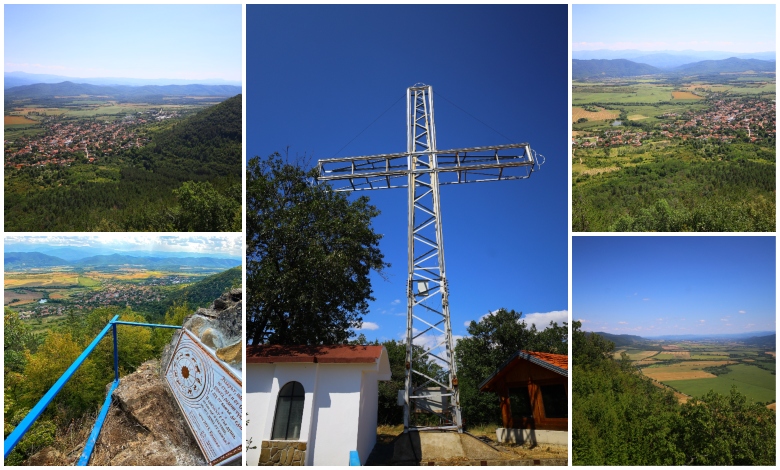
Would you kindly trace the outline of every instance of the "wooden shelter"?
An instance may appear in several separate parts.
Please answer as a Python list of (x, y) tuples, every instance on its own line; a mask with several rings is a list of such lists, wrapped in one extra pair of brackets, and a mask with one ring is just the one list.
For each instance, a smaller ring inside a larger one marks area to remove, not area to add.
[(525, 429), (563, 431), (568, 430), (568, 355), (563, 355), (520, 350), (512, 355), (498, 370), (480, 384), (479, 389), (483, 392), (493, 392), (499, 395), (504, 429)]

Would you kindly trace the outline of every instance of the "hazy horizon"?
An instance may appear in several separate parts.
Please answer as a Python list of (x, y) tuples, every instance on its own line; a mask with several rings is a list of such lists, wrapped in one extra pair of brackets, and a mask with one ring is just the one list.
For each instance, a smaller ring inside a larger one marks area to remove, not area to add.
[(91, 235), (58, 235), (40, 236), (4, 235), (4, 253), (15, 252), (14, 246), (33, 246), (65, 248), (97, 248), (120, 251), (150, 251), (174, 253), (186, 253), (206, 256), (211, 255), (235, 257), (242, 258), (242, 238), (240, 234), (234, 235), (155, 235), (132, 233), (103, 233)]
[(214, 82), (223, 82), (223, 84), (241, 86), (242, 80), (231, 80), (220, 78), (208, 78), (204, 79), (186, 78), (153, 77), (149, 78), (138, 78), (118, 76), (85, 77), (81, 76), (47, 73), (35, 73), (18, 70), (11, 71), (4, 71), (4, 75), (8, 75), (17, 74), (27, 76), (54, 77), (76, 80), (112, 80), (162, 82), (190, 82), (193, 84), (201, 84), (209, 82), (213, 83)]

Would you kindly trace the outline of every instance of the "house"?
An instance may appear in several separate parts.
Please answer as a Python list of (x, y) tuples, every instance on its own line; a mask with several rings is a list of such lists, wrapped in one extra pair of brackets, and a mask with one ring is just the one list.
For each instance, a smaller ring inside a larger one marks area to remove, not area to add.
[(568, 445), (568, 356), (564, 355), (526, 351), (521, 350), (512, 355), (500, 368), (478, 386), (481, 392), (493, 392), (499, 395), (503, 427), (496, 430), (499, 442), (522, 443), (526, 442)]
[(390, 380), (391, 375), (388, 355), (384, 346), (337, 345), (327, 346), (298, 346), (258, 345), (246, 347), (246, 382), (247, 440), (253, 448), (247, 451), (247, 464), (255, 465), (349, 465), (351, 451), (357, 451), (361, 465), (365, 463), (376, 442), (379, 380)]

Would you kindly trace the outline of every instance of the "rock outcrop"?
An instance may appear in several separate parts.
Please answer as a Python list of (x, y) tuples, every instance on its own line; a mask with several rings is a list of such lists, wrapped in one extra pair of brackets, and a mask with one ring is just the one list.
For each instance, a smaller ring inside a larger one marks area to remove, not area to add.
[(122, 378), (119, 385), (113, 394), (114, 402), (111, 407), (95, 447), (90, 465), (134, 466), (139, 465), (205, 465), (206, 463), (199, 448), (167, 387), (160, 374), (160, 363), (156, 359), (143, 364), (133, 373)]

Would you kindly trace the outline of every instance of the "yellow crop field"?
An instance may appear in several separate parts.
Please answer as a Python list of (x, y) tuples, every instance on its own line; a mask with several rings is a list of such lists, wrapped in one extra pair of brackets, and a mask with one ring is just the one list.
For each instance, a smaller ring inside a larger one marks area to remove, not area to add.
[(665, 351), (657, 356), (658, 359), (691, 359), (690, 351)]
[(672, 98), (676, 100), (702, 100), (703, 98), (692, 93), (688, 91), (672, 91)]
[(66, 287), (78, 285), (78, 274), (70, 272), (50, 272), (46, 273), (5, 273), (4, 288), (9, 289), (24, 287)]
[(647, 119), (649, 117), (639, 114), (635, 114), (633, 115), (629, 115), (628, 118), (631, 122), (632, 121)]
[(596, 108), (600, 111), (595, 112), (591, 112), (587, 111), (583, 108), (579, 107), (572, 107), (572, 122), (576, 122), (579, 118), (585, 118), (589, 120), (608, 120), (617, 118), (619, 115), (619, 111), (615, 110), (606, 110), (602, 108)]
[(23, 116), (9, 115), (4, 115), (4, 124), (7, 125), (33, 124), (35, 124), (38, 122), (27, 118)]
[(691, 371), (660, 372), (652, 372), (645, 371), (645, 375), (655, 380), (663, 382), (663, 381), (686, 380), (694, 379), (715, 378), (716, 376), (710, 373), (698, 370)]
[(713, 378), (717, 376), (701, 370), (708, 367), (727, 365), (736, 363), (733, 361), (688, 361), (681, 363), (649, 367), (642, 369), (642, 373), (646, 376), (659, 381), (666, 381), (696, 379), (707, 378)]

